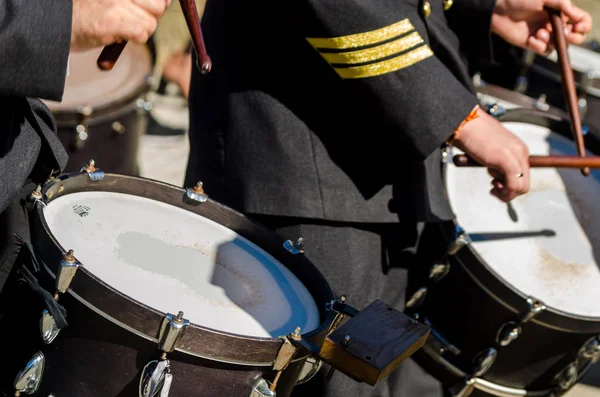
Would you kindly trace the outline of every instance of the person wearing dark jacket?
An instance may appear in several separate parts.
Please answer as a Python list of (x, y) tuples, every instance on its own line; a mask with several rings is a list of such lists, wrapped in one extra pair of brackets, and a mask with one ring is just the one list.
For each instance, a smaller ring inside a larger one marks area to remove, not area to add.
[(67, 160), (67, 154), (56, 135), (56, 124), (51, 112), (39, 99), (61, 101), (68, 69), (69, 52), (83, 51), (109, 44), (121, 39), (145, 43), (156, 28), (157, 21), (170, 0), (56, 0), (50, 1), (18, 0), (3, 0), (0, 4), (0, 290), (12, 267), (16, 254), (15, 233), (27, 240), (29, 235), (26, 211), (22, 208), (22, 199), (48, 178), (62, 172)]
[[(426, 225), (453, 219), (453, 213), (444, 192), (441, 173), (441, 148), (453, 144), (490, 169), (491, 194), (505, 202), (529, 191), (528, 147), (480, 108), (465, 60), (467, 55), (491, 58), (491, 33), (513, 44), (545, 54), (553, 48), (546, 5), (563, 11), (569, 43), (581, 43), (591, 28), (591, 16), (566, 0), (270, 0), (258, 2), (232, 0), (208, 2), (202, 20), (207, 48), (213, 60), (213, 70), (205, 76), (194, 68), (190, 89), (190, 156), (185, 182), (190, 188), (202, 181), (205, 192), (214, 199), (246, 214), (290, 240), (304, 239), (306, 256), (317, 265), (337, 295), (346, 295), (349, 303), (361, 310), (377, 298), (403, 311), (406, 299), (407, 268), (427, 265), (420, 254), (437, 249), (421, 239)], [(354, 381), (338, 373), (326, 382), (327, 369), (295, 389), (296, 396), (359, 397), (411, 397), (440, 396), (443, 388), (410, 359), (374, 388)]]

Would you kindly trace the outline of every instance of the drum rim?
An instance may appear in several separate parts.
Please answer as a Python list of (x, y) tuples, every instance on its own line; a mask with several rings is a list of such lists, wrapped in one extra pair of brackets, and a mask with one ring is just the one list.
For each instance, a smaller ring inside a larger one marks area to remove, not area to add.
[[(501, 276), (483, 259), (472, 245), (469, 244), (455, 254), (455, 258), (460, 265), (478, 285), (505, 307), (517, 314), (524, 314), (529, 308), (526, 300), (531, 297), (519, 290)], [(545, 304), (546, 308), (530, 321), (544, 326), (567, 332), (600, 332), (600, 315), (596, 317), (569, 313)], [(559, 125), (570, 125), (570, 121), (554, 114), (534, 109), (519, 108), (507, 110), (505, 114), (495, 117), (502, 122), (522, 122), (549, 127)], [(455, 230), (460, 227), (460, 220), (455, 218), (448, 223), (441, 224), (442, 235), (450, 243), (455, 237)], [(600, 134), (592, 128), (585, 137), (586, 149), (591, 142), (596, 151), (600, 154)], [(447, 174), (448, 164), (442, 163), (443, 188), (445, 195), (449, 198), (447, 187)], [(469, 230), (463, 230), (468, 234)], [(561, 132), (551, 128), (556, 132)]]
[[(485, 82), (481, 82), (483, 83), (476, 89), (478, 93), (491, 96), (507, 102), (512, 103), (526, 109), (532, 109), (539, 110), (536, 106), (537, 100), (534, 98), (503, 87)], [(548, 105), (548, 110), (543, 111), (546, 114), (550, 114), (554, 116), (566, 118), (568, 117), (567, 113), (558, 108)]]
[[(302, 334), (303, 338), (320, 346), (336, 315), (333, 311), (326, 311), (325, 303), (335, 299), (331, 287), (320, 271), (304, 254), (294, 255), (285, 250), (283, 246), (284, 239), (266, 227), (242, 214), (210, 198), (204, 203), (185, 203), (186, 190), (170, 184), (146, 178), (117, 174), (105, 174), (103, 181), (92, 181), (86, 172), (61, 175), (47, 182), (42, 190), (44, 204), (69, 193), (92, 191), (104, 191), (131, 194), (152, 199), (181, 208), (206, 217), (232, 230), (252, 242), (271, 255), (294, 274), (307, 289), (317, 304), (320, 316), (320, 325), (316, 329)], [(136, 300), (117, 290), (86, 269), (83, 262), (67, 293), (89, 308), (115, 324), (134, 333), (139, 336), (157, 343), (157, 336), (165, 314)], [(280, 337), (257, 337), (231, 333), (213, 329), (190, 322), (176, 350), (200, 358), (232, 364), (258, 366), (270, 366), (275, 360), (283, 341)], [(34, 246), (45, 263), (58, 263), (69, 247), (62, 247), (53, 234), (45, 220), (42, 203), (32, 210), (32, 239)], [(246, 231), (235, 230), (233, 225), (226, 225), (206, 215), (210, 211), (229, 217)], [(249, 234), (254, 233), (255, 237), (278, 242), (279, 252), (274, 252), (255, 241)], [(298, 273), (309, 273), (314, 285), (311, 289)], [(313, 292), (318, 290), (327, 300), (321, 304)], [(134, 191), (148, 192), (152, 187), (154, 191), (147, 196), (142, 196)], [(54, 272), (44, 264), (45, 271), (54, 279)], [(182, 203), (175, 203), (166, 199), (177, 196)], [(294, 359), (301, 360), (309, 356), (309, 352)], [(218, 350), (218, 346), (227, 346), (230, 348)], [(204, 214), (199, 213), (201, 209), (207, 209)], [(290, 259), (281, 261), (283, 255)], [(135, 316), (124, 316), (135, 312)], [(123, 308), (131, 309), (123, 313)]]

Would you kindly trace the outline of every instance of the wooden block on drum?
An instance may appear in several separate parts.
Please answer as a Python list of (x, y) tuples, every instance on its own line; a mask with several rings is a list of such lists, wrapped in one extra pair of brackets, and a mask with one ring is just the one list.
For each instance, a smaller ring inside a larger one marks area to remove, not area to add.
[(429, 327), (415, 321), (402, 312), (392, 308), (380, 300), (376, 300), (357, 315), (339, 327), (327, 337), (321, 347), (319, 355), (323, 360), (344, 374), (356, 380), (374, 385), (384, 378), (391, 372), (403, 361), (423, 346), (429, 335), (430, 331)]

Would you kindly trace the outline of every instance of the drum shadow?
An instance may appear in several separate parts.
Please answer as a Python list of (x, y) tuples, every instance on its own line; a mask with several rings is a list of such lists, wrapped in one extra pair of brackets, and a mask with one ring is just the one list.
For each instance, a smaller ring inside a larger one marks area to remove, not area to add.
[[(232, 302), (256, 321), (273, 337), (289, 334), (298, 326), (305, 325), (309, 316), (305, 303), (298, 293), (299, 284), (293, 283), (294, 277), (292, 273), (280, 263), (264, 251), (248, 241), (240, 238), (235, 238), (231, 241), (218, 245), (217, 254), (211, 282), (212, 284), (221, 288), (226, 295)], [(281, 318), (283, 314), (288, 318)]]
[[(594, 170), (586, 177), (582, 175), (579, 169), (575, 169), (557, 168), (556, 170), (563, 182), (566, 194), (570, 203), (573, 212), (584, 233), (591, 243), (593, 257), (596, 263), (600, 266), (600, 228), (596, 220), (600, 218), (600, 208), (597, 204), (597, 193), (600, 192), (600, 170)], [(545, 139), (549, 146), (549, 154), (558, 156), (565, 155), (577, 156), (577, 151), (573, 144), (566, 141), (563, 137), (552, 134)], [(594, 154), (587, 152), (590, 156)]]

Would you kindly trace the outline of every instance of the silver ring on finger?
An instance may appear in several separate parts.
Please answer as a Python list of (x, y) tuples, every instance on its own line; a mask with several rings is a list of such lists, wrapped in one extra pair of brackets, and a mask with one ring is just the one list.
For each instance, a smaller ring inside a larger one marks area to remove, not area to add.
[(518, 175), (517, 173), (517, 178), (521, 178), (525, 175), (523, 173), (519, 173)]

